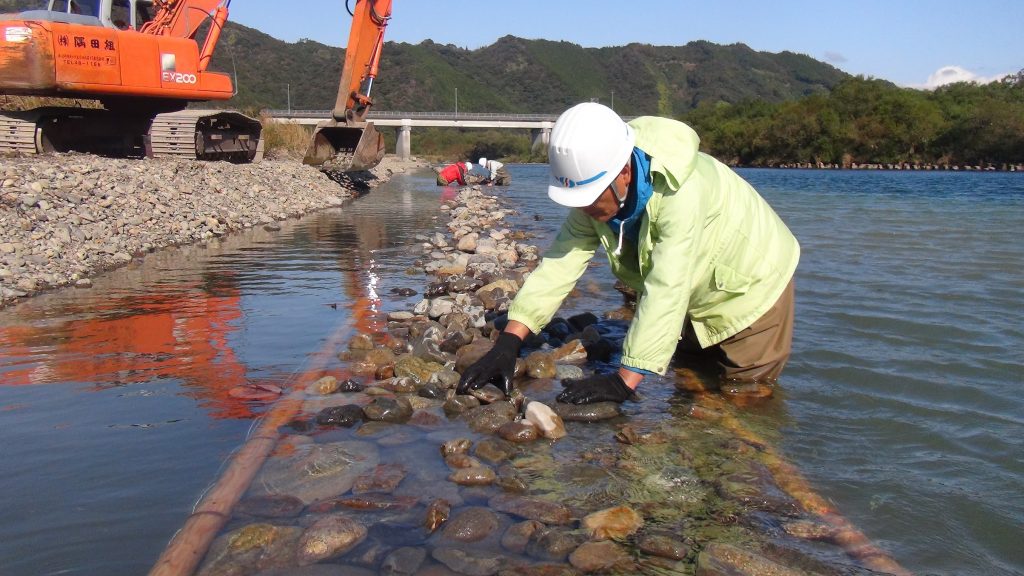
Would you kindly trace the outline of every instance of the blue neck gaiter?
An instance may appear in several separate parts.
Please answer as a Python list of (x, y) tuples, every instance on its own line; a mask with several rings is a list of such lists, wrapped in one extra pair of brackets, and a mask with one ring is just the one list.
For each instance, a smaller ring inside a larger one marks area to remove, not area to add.
[(635, 146), (632, 153), (632, 160), (633, 176), (626, 203), (613, 218), (609, 219), (608, 224), (617, 237), (621, 235), (635, 245), (638, 240), (640, 227), (647, 203), (653, 194), (653, 182), (650, 170), (650, 157), (644, 152)]

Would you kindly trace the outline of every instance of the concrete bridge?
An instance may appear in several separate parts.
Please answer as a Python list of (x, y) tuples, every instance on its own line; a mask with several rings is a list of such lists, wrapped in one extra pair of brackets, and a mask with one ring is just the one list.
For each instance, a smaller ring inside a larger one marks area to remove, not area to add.
[[(411, 154), (411, 131), (413, 127), (501, 128), (526, 129), (531, 130), (531, 141), (533, 147), (547, 146), (552, 126), (557, 118), (557, 114), (466, 113), (448, 112), (416, 112), (382, 111), (373, 110), (368, 116), (368, 120), (378, 127), (386, 126), (395, 127), (397, 131), (396, 148), (396, 155), (407, 159)], [(318, 122), (329, 119), (331, 115), (331, 110), (264, 110), (275, 122), (284, 122), (315, 126)]]

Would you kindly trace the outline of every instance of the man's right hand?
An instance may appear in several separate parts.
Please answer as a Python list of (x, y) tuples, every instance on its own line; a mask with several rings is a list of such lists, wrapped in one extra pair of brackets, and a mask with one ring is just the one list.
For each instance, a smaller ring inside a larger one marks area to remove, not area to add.
[(502, 332), (498, 337), (492, 349), (486, 354), (464, 371), (456, 390), (458, 394), (466, 394), (491, 382), (503, 390), (506, 396), (511, 395), (516, 360), (523, 341), (517, 336), (508, 332)]

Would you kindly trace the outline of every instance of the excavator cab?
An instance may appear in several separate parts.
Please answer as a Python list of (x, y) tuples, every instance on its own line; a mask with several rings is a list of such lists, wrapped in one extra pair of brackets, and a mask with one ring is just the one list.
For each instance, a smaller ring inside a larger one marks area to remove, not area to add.
[(304, 159), (305, 164), (319, 166), (324, 170), (344, 172), (366, 170), (375, 167), (386, 154), (383, 137), (366, 118), (372, 105), (370, 94), (373, 81), (377, 74), (383, 43), (384, 30), (391, 15), (391, 0), (357, 0), (354, 12), (349, 10), (353, 17), (337, 99), (331, 119), (318, 124)]
[[(104, 26), (124, 30), (138, 30), (146, 22), (153, 19), (155, 10), (152, 0), (48, 0), (46, 11), (51, 13), (51, 18), (55, 21), (66, 21), (70, 23), (89, 23), (87, 19), (98, 19), (98, 23)], [(70, 15), (65, 18), (64, 14)]]

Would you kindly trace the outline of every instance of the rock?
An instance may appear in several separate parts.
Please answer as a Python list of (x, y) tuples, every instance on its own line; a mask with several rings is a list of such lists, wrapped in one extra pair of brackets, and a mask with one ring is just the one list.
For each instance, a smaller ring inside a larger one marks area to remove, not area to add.
[(581, 523), (582, 528), (586, 529), (593, 540), (603, 540), (610, 539), (621, 540), (637, 532), (643, 525), (643, 518), (636, 512), (628, 506), (618, 506), (592, 513), (584, 517)]
[(681, 560), (687, 557), (691, 549), (689, 544), (680, 541), (669, 535), (655, 534), (643, 534), (638, 538), (637, 543), (638, 548), (643, 552), (650, 555), (675, 560)]
[(451, 507), (450, 503), (442, 497), (434, 500), (428, 505), (424, 522), (424, 525), (429, 532), (433, 532), (445, 522), (448, 518), (450, 513)]
[(352, 488), (352, 493), (356, 495), (369, 492), (389, 494), (394, 491), (401, 482), (406, 477), (406, 470), (402, 465), (395, 463), (378, 465), (371, 473), (358, 477), (355, 481)]
[(343, 514), (333, 514), (318, 520), (305, 530), (300, 538), (297, 559), (299, 566), (310, 565), (326, 559), (341, 556), (363, 541), (367, 534), (367, 528), (362, 524)]
[(805, 572), (785, 567), (753, 552), (726, 544), (710, 543), (697, 556), (695, 576), (803, 576)]
[(559, 503), (541, 499), (536, 497), (520, 496), (500, 494), (489, 499), (488, 506), (495, 510), (527, 519), (536, 520), (547, 525), (568, 525), (573, 523), (573, 514), (567, 507)]
[(339, 387), (339, 383), (336, 377), (327, 375), (317, 380), (311, 387), (311, 391), (317, 394), (326, 395), (331, 394), (337, 391)]
[(594, 422), (614, 418), (621, 415), (621, 409), (618, 403), (612, 402), (601, 402), (597, 403), (576, 405), (572, 404), (567, 404), (559, 402), (555, 404), (554, 409), (557, 415), (565, 421)]
[(613, 569), (631, 571), (632, 560), (628, 553), (619, 545), (610, 541), (588, 542), (582, 544), (569, 555), (569, 562), (575, 567), (586, 573), (602, 571)]
[(565, 436), (567, 432), (561, 418), (547, 405), (536, 401), (532, 401), (527, 403), (525, 411), (525, 419), (534, 424), (545, 438), (552, 439), (557, 439)]
[(285, 567), (295, 565), (295, 549), (302, 533), (302, 529), (297, 527), (281, 527), (268, 524), (250, 524), (220, 536), (214, 541), (196, 574), (200, 576), (233, 576), (257, 572), (261, 570)]
[(477, 443), (474, 450), (474, 455), (482, 459), (492, 463), (498, 463), (508, 460), (516, 450), (514, 446), (502, 439), (498, 438), (484, 438)]
[(496, 431), (499, 436), (508, 441), (516, 443), (532, 442), (539, 437), (538, 427), (528, 420), (520, 420), (506, 423), (500, 426)]
[(411, 576), (417, 573), (419, 569), (426, 557), (426, 551), (422, 548), (405, 546), (397, 549), (392, 552), (385, 558), (380, 567), (380, 576)]
[(491, 576), (498, 573), (500, 569), (507, 566), (507, 561), (501, 556), (482, 551), (469, 550), (447, 547), (437, 547), (432, 552), (432, 557), (454, 571), (469, 576)]
[(529, 541), (536, 532), (544, 527), (544, 524), (535, 520), (527, 520), (511, 525), (505, 532), (501, 540), (501, 545), (507, 550), (516, 554), (523, 554)]
[(499, 521), (497, 515), (489, 509), (484, 507), (466, 507), (448, 521), (441, 532), (441, 537), (447, 540), (464, 543), (477, 542), (491, 535), (499, 527)]
[(393, 398), (377, 397), (368, 405), (363, 408), (363, 413), (368, 420), (395, 423), (406, 423), (412, 415), (413, 411), (407, 400), (403, 398)]
[(527, 545), (526, 553), (530, 556), (544, 560), (565, 560), (573, 550), (577, 548), (580, 543), (577, 537), (564, 528), (546, 527), (536, 531)]
[(464, 486), (479, 486), (493, 484), (496, 478), (496, 475), (493, 469), (483, 466), (478, 467), (461, 468), (454, 471), (449, 475), (448, 479), (457, 484)]
[(268, 495), (242, 499), (235, 507), (234, 512), (244, 516), (254, 516), (266, 518), (294, 518), (301, 513), (305, 505), (300, 499), (287, 495)]
[(508, 402), (497, 402), (491, 404), (480, 406), (472, 409), (463, 414), (462, 417), (467, 423), (472, 430), (481, 433), (493, 433), (503, 425), (513, 421), (516, 416), (517, 412), (514, 406)]
[(323, 499), (330, 498), (349, 491), (357, 478), (377, 466), (379, 458), (377, 448), (373, 443), (361, 441), (344, 441), (324, 444), (304, 444), (296, 446), (290, 455), (269, 459), (253, 481), (251, 491), (256, 495), (293, 495), (307, 504)]
[(317, 424), (324, 426), (331, 426), (350, 427), (359, 422), (363, 421), (364, 417), (363, 409), (357, 405), (346, 405), (342, 406), (329, 407), (322, 410), (317, 414), (316, 419)]

